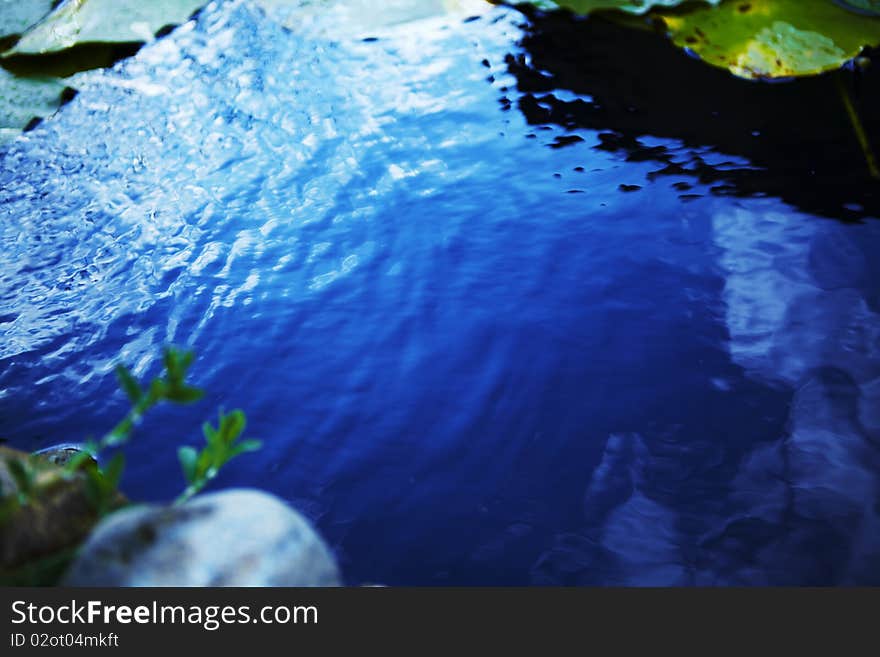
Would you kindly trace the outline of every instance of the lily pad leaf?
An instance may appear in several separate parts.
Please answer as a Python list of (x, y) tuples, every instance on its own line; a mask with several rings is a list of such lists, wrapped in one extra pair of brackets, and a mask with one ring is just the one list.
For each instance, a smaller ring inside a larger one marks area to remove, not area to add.
[(34, 118), (42, 118), (55, 112), (60, 105), (62, 93), (66, 85), (61, 80), (45, 77), (18, 77), (0, 67), (0, 145), (16, 137)]
[(63, 50), (82, 43), (103, 42), (143, 42), (153, 40), (155, 33), (163, 27), (184, 22), (199, 8), (205, 4), (206, 0), (151, 0), (147, 1), (117, 0), (64, 0), (57, 8), (28, 30), (14, 47), (4, 55), (33, 55)]
[[(559, 0), (555, 2), (544, 0), (539, 0), (531, 3), (544, 8), (550, 8), (554, 6), (569, 9), (576, 13), (585, 15), (595, 11), (610, 10), (617, 10), (636, 15), (641, 15), (656, 8), (670, 8), (685, 4), (689, 0)], [(697, 0), (710, 5), (717, 5), (723, 0)]]
[(640, 15), (645, 14), (664, 22), (674, 43), (698, 55), (707, 63), (724, 68), (741, 77), (756, 79), (781, 78), (813, 75), (838, 68), (859, 54), (864, 47), (880, 44), (880, 0), (704, 0), (700, 2), (686, 2), (682, 0), (557, 0), (556, 5), (583, 14), (599, 11), (614, 11)]
[(748, 78), (774, 78), (812, 75), (838, 68), (859, 54), (864, 47), (880, 43), (880, 19), (856, 14), (828, 0), (739, 0), (724, 3), (714, 8), (695, 8), (687, 12), (658, 12), (675, 43), (691, 50), (708, 63), (728, 69), (737, 76)]
[(0, 38), (12, 35), (20, 34), (51, 11), (54, 0), (0, 0)]

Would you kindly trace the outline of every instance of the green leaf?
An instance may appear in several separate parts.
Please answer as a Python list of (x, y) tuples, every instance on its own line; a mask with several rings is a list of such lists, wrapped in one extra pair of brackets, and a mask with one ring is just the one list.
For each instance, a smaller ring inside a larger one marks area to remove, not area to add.
[(174, 402), (184, 404), (192, 403), (201, 400), (204, 396), (204, 392), (200, 389), (187, 386), (171, 387), (167, 392), (167, 399)]
[(74, 472), (80, 469), (83, 464), (91, 461), (93, 457), (89, 451), (84, 450), (75, 454), (66, 464), (65, 469), (69, 472)]
[(163, 399), (166, 395), (167, 383), (160, 379), (155, 379), (151, 381), (149, 388), (149, 396), (153, 402)]
[[(65, 0), (59, 6), (25, 33), (16, 45), (6, 54), (39, 54), (67, 49), (77, 44), (95, 42), (141, 42), (153, 40), (155, 33), (164, 26), (181, 24), (207, 0)], [(23, 3), (31, 0), (19, 0)]]
[(169, 346), (164, 352), (163, 357), (169, 388), (167, 394), (169, 400), (185, 403), (196, 400), (201, 398), (201, 391), (184, 385), (184, 381), (187, 371), (193, 360), (193, 354), (190, 350), (185, 352)]
[(62, 81), (48, 77), (20, 77), (0, 68), (0, 144), (15, 138), (34, 118), (43, 118), (55, 112), (61, 104), (61, 95), (66, 85)]
[(212, 453), (208, 448), (202, 450), (199, 454), (196, 464), (195, 476), (194, 479), (197, 480), (205, 476), (210, 469), (212, 464)]
[(84, 470), (86, 474), (85, 487), (85, 491), (86, 495), (93, 507), (100, 511), (102, 509), (105, 496), (104, 479), (101, 473), (96, 468)]
[(7, 458), (6, 463), (8, 470), (13, 478), (20, 494), (27, 496), (33, 492), (34, 478), (34, 474), (27, 463), (24, 460), (16, 458)]
[(813, 75), (838, 68), (859, 54), (864, 47), (880, 44), (880, 0), (720, 0), (705, 0), (697, 4), (676, 0), (560, 0), (556, 4), (582, 14), (603, 10), (614, 10), (631, 14), (643, 14), (650, 10), (650, 16), (664, 22), (674, 43), (697, 54), (707, 63), (724, 68), (741, 77), (767, 79)]
[(134, 422), (131, 416), (125, 418), (106, 436), (102, 442), (102, 447), (111, 447), (120, 445), (128, 441), (134, 427)]
[(240, 435), (244, 429), (246, 424), (246, 418), (244, 413), (240, 410), (235, 410), (221, 417), (220, 426), (220, 433), (222, 437), (222, 442), (226, 445), (231, 445)]
[(258, 440), (248, 439), (249, 440), (244, 440), (234, 446), (230, 453), (230, 458), (231, 458), (243, 453), (258, 451), (262, 446), (262, 442)]
[(191, 365), (194, 359), (194, 351), (185, 351), (183, 352), (178, 352), (178, 357), (180, 364), (182, 372), (186, 372)]
[(182, 381), (183, 376), (179, 369), (179, 363), (176, 354), (171, 351), (166, 351), (164, 355), (165, 375), (165, 379), (171, 387), (177, 385)]
[(163, 353), (163, 358), (164, 366), (168, 375), (169, 379), (174, 379), (178, 377), (180, 373), (180, 368), (179, 363), (180, 359), (179, 354), (173, 347), (167, 347)]
[(738, 0), (725, 2), (718, 7), (696, 7), (686, 12), (655, 12), (665, 23), (674, 42), (695, 52), (706, 62), (729, 70), (736, 75), (747, 78), (773, 78), (811, 75), (838, 68), (859, 54), (863, 47), (880, 43), (880, 19), (855, 14), (828, 0)]
[(125, 463), (124, 455), (120, 452), (116, 453), (103, 471), (106, 486), (105, 490), (111, 493), (117, 489), (121, 478)]
[(217, 436), (217, 432), (209, 422), (204, 422), (202, 425), (202, 431), (206, 441), (209, 444), (211, 444), (212, 440), (215, 440)]
[(115, 369), (116, 374), (121, 386), (133, 403), (139, 402), (143, 396), (143, 391), (128, 369), (122, 365), (117, 365)]
[(183, 446), (178, 449), (178, 456), (186, 481), (191, 484), (196, 480), (196, 472), (198, 453), (193, 447), (187, 446)]
[(0, 0), (0, 37), (20, 34), (47, 14), (52, 8), (53, 0)]

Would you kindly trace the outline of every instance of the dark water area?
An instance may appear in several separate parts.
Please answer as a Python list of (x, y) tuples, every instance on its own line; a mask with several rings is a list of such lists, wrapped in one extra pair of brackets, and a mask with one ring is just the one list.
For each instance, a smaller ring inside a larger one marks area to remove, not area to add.
[[(661, 36), (617, 25), (600, 18), (580, 19), (566, 13), (529, 12), (531, 20), (521, 43), (524, 49), (507, 57), (508, 68), (517, 78), (517, 105), (532, 125), (554, 124), (571, 130), (586, 129), (599, 131), (600, 148), (626, 155), (629, 161), (653, 160), (660, 164), (650, 177), (692, 175), (717, 195), (749, 196), (772, 195), (806, 211), (847, 221), (880, 216), (880, 185), (871, 177), (855, 132), (847, 120), (839, 86), (843, 86), (858, 109), (866, 133), (874, 137), (880, 130), (880, 57), (868, 50), (863, 56), (874, 64), (865, 68), (849, 64), (848, 71), (789, 82), (757, 83), (732, 77), (727, 72), (684, 56)], [(714, 151), (741, 158), (735, 165), (718, 166), (704, 160), (698, 152), (677, 152), (662, 145), (642, 143), (642, 135), (673, 139), (692, 147), (711, 147)], [(561, 89), (575, 92), (576, 96), (554, 93)]]
[[(641, 585), (880, 584), (880, 286), (878, 197), (832, 78), (769, 86), (740, 81), (695, 62), (650, 33), (633, 36), (606, 22), (488, 8), (473, 19), (454, 14), (367, 27), (311, 12), (288, 23), (237, 0), (210, 4), (197, 18), (107, 71), (84, 73), (75, 99), (0, 154), (0, 436), (31, 450), (108, 430), (127, 408), (112, 373), (120, 358), (140, 376), (155, 374), (160, 347), (171, 342), (197, 351), (192, 380), (210, 393), (198, 406), (156, 410), (128, 446), (124, 489), (134, 499), (167, 500), (183, 488), (175, 449), (200, 441), (200, 424), (218, 408), (243, 408), (264, 449), (231, 462), (214, 487), (255, 486), (277, 493), (311, 518), (337, 553), (348, 583)], [(878, 69), (842, 75), (871, 136), (880, 134)]]

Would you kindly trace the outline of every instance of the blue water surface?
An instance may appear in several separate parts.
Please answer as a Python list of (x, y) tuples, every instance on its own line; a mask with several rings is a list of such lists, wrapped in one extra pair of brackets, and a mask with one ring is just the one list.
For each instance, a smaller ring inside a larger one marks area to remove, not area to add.
[[(518, 50), (525, 18), (509, 8), (487, 9), (476, 21), (449, 14), (358, 32), (316, 18), (282, 21), (240, 0), (212, 3), (199, 16), (110, 70), (82, 75), (76, 99), (9, 147), (0, 162), (0, 435), (30, 450), (108, 430), (127, 408), (112, 371), (121, 359), (141, 377), (156, 374), (162, 344), (194, 348), (193, 381), (209, 391), (197, 406), (156, 410), (128, 447), (124, 488), (132, 499), (168, 500), (184, 486), (175, 457), (178, 445), (199, 443), (201, 423), (220, 407), (246, 410), (249, 435), (264, 440), (263, 450), (231, 462), (213, 487), (258, 486), (280, 495), (306, 514), (329, 540), (351, 584), (598, 584), (605, 585), (880, 584), (880, 276), (870, 254), (880, 252), (879, 222), (845, 224), (811, 215), (773, 198), (712, 196), (697, 180), (684, 200), (675, 176), (650, 179), (654, 164), (596, 148), (597, 132), (531, 125), (509, 105), (517, 90), (503, 59)], [(647, 144), (723, 164), (729, 156), (646, 134)]]

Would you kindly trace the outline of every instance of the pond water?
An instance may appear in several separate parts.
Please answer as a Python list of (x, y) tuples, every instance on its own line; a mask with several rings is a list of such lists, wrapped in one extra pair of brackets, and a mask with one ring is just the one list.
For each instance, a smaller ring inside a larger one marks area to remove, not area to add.
[[(263, 449), (229, 464), (215, 487), (258, 486), (284, 497), (311, 518), (337, 553), (349, 584), (880, 584), (880, 285), (878, 200), (846, 118), (826, 79), (798, 85), (754, 85), (704, 67), (645, 33), (624, 50), (613, 26), (481, 6), (476, 15), (434, 12), (371, 24), (339, 13), (293, 10), (286, 21), (234, 0), (210, 4), (198, 17), (109, 70), (83, 74), (76, 98), (0, 155), (0, 434), (13, 445), (33, 449), (106, 431), (127, 410), (111, 369), (121, 359), (142, 376), (154, 375), (161, 346), (172, 342), (197, 351), (192, 380), (209, 391), (200, 405), (154, 411), (128, 447), (124, 488), (133, 499), (167, 500), (182, 489), (176, 446), (200, 442), (200, 425), (219, 407), (244, 409)], [(878, 135), (877, 111), (866, 127)]]

